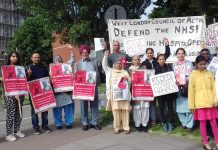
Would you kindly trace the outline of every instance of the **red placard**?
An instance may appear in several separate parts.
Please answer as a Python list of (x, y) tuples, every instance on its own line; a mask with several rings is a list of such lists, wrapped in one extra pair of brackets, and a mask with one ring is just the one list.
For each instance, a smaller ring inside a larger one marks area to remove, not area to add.
[(24, 67), (22, 66), (6, 65), (7, 66), (2, 66), (2, 71), (3, 79), (5, 94), (7, 96), (22, 95), (26, 95), (28, 94), (27, 81)]
[(154, 99), (153, 93), (150, 83), (150, 76), (154, 75), (154, 70), (136, 70), (138, 71), (133, 71), (132, 74), (132, 100), (138, 100), (153, 101)]
[(28, 85), (31, 98), (34, 109), (36, 113), (40, 112), (45, 111), (50, 108), (52, 108), (56, 106), (56, 102), (54, 96), (53, 91), (49, 82), (49, 78), (47, 77), (43, 78), (42, 78), (28, 82)]
[(95, 94), (96, 78), (96, 72), (94, 71), (87, 71), (80, 70), (76, 71), (74, 83), (73, 98), (78, 99), (84, 100), (88, 100), (93, 101), (94, 99)]
[(51, 76), (52, 80), (52, 83), (54, 90), (55, 93), (60, 92), (73, 91), (73, 87), (72, 70), (71, 65), (65, 64), (51, 64), (50, 67)]

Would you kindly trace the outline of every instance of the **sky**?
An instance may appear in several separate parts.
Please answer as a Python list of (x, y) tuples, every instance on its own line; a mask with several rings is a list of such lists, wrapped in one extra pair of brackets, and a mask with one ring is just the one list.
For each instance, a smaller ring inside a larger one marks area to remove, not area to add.
[(152, 2), (145, 10), (146, 15), (142, 14), (144, 15), (141, 15), (141, 19), (148, 19), (148, 15), (152, 12), (152, 10), (156, 7), (158, 6), (155, 6)]

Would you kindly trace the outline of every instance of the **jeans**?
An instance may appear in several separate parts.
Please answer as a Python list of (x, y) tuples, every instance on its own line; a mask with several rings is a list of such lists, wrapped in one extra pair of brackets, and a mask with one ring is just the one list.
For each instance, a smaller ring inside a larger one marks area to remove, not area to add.
[[(81, 116), (81, 121), (83, 125), (89, 125), (89, 124), (93, 125), (97, 125), (98, 117), (99, 113), (98, 106), (99, 99), (98, 94), (98, 90), (96, 85), (95, 94), (94, 101), (81, 100), (80, 102)], [(89, 117), (88, 108), (89, 110), (88, 104), (90, 104), (91, 116), (91, 121), (89, 121)]]
[(71, 104), (70, 104), (60, 107), (53, 108), (53, 110), (54, 122), (57, 127), (60, 126), (64, 125), (63, 124), (62, 117), (62, 111), (64, 108), (64, 114), (65, 124), (68, 126), (73, 125), (74, 119), (74, 103), (73, 103)]
[[(38, 114), (35, 113), (33, 105), (31, 101), (30, 100), (31, 111), (31, 115), (32, 121), (33, 129), (39, 129), (39, 121)], [(45, 111), (41, 113), (42, 124), (41, 127), (43, 128), (47, 128), (48, 126), (48, 111)]]

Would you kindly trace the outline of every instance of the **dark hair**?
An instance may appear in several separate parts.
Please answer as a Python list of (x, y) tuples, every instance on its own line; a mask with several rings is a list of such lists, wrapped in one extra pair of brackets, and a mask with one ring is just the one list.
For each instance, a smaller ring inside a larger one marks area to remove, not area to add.
[(205, 57), (204, 57), (200, 55), (196, 57), (195, 63), (197, 64), (201, 62), (201, 61), (205, 61), (206, 63), (206, 61)]
[(165, 60), (166, 58), (165, 54), (159, 54), (157, 57), (157, 61), (159, 58), (159, 57), (163, 56)]
[(20, 56), (18, 52), (14, 51), (13, 51), (9, 53), (7, 57), (7, 63), (5, 64), (10, 65), (11, 63), (10, 59), (13, 54), (15, 54), (17, 56), (18, 60), (15, 65), (21, 65), (20, 58)]
[(201, 50), (200, 53), (204, 52), (202, 51), (209, 52), (210, 53), (209, 49), (205, 48)]
[(146, 54), (148, 50), (151, 50), (154, 54), (154, 50), (151, 48), (147, 48), (146, 50)]
[(33, 56), (35, 54), (39, 54), (39, 55), (41, 54), (37, 51), (34, 51), (31, 56)]
[(184, 48), (178, 48), (176, 51), (176, 56), (179, 51), (179, 49), (180, 51), (181, 49), (186, 56), (186, 52)]

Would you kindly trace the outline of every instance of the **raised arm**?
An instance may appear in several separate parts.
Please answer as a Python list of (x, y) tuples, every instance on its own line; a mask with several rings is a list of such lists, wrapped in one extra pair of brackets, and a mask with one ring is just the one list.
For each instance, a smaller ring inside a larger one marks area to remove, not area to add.
[(102, 65), (103, 69), (107, 75), (108, 71), (109, 73), (111, 69), (108, 65), (108, 58), (109, 52), (106, 51), (104, 54), (103, 60), (102, 61)]
[(164, 37), (163, 42), (164, 40), (165, 48), (165, 53), (164, 53), (166, 60), (170, 55), (171, 54), (170, 50), (168, 38)]

